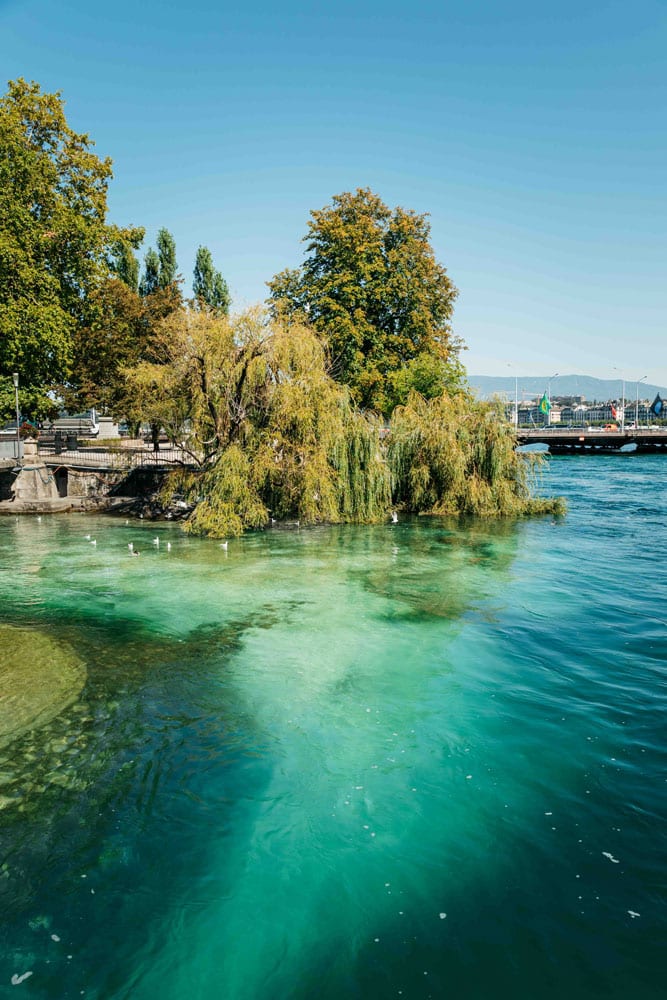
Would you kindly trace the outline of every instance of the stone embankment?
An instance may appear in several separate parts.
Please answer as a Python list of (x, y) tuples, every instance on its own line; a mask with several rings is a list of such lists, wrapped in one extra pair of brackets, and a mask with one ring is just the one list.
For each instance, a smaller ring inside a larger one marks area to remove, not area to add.
[(0, 515), (64, 513), (69, 512), (107, 512), (148, 519), (183, 519), (192, 509), (182, 501), (166, 507), (160, 500), (160, 490), (168, 473), (168, 469), (144, 466), (127, 469), (111, 469), (105, 464), (99, 468), (54, 464), (53, 459), (47, 464), (39, 454), (35, 442), (25, 442), (25, 451), (22, 464), (18, 465), (13, 461), (0, 462)]

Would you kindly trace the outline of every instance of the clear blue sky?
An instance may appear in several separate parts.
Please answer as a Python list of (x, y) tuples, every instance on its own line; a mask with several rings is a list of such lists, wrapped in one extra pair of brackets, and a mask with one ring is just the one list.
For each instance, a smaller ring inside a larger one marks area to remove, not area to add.
[(667, 386), (666, 318), (667, 314), (667, 5), (661, 0), (545, 4), (529, 0), (320, 2), (190, 3), (118, 0), (105, 6), (79, 0), (0, 0), (0, 79), (34, 78), (47, 90), (62, 89), (71, 125), (92, 135), (99, 153), (113, 157), (115, 177), (110, 189), (110, 219), (146, 226), (148, 244), (164, 224), (176, 237), (179, 267), (189, 287), (196, 246), (206, 244), (227, 279), (237, 308), (266, 297), (265, 281), (280, 269), (300, 263), (308, 214), (340, 192), (368, 185), (388, 203), (430, 213), (435, 250), (460, 290), (454, 325), (469, 347), (464, 361), (475, 374), (583, 373), (612, 378), (615, 370)]

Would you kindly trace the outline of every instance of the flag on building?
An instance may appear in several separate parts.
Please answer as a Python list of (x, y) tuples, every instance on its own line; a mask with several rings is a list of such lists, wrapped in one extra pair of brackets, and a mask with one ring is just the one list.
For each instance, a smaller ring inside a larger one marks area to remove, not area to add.
[(611, 403), (611, 415), (614, 420), (617, 418), (617, 409), (615, 405)]
[(650, 412), (651, 412), (657, 417), (662, 416), (664, 411), (664, 403), (658, 392), (650, 408)]
[(550, 412), (551, 406), (550, 402), (545, 391), (539, 405), (539, 408), (542, 413), (547, 414)]

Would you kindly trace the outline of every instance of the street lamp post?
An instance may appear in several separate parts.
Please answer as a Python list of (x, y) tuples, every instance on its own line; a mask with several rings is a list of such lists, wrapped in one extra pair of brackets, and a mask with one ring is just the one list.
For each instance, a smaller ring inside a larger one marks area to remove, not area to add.
[(625, 425), (625, 378), (623, 375), (622, 382), (621, 419), (621, 433), (624, 433)]
[[(518, 430), (518, 377), (515, 372), (515, 388), (514, 411), (514, 425), (516, 430)], [(508, 367), (512, 368), (513, 366), (508, 362)]]
[(16, 447), (17, 449), (16, 454), (17, 462), (19, 462), (21, 457), (20, 450), (20, 433), (19, 398), (18, 394), (19, 378), (19, 373), (13, 373), (13, 382), (15, 390), (16, 422)]
[(635, 430), (637, 431), (639, 428), (638, 416), (639, 394), (639, 387), (640, 383), (645, 381), (648, 376), (646, 375), (637, 381), (636, 386), (636, 397), (635, 420)]
[(621, 432), (624, 433), (625, 417), (625, 376), (618, 367), (613, 369), (621, 374), (622, 386), (621, 411)]
[(549, 405), (547, 415), (547, 425), (551, 427), (551, 381), (557, 377), (558, 377), (559, 373), (555, 373), (548, 379), (548, 388), (547, 393), (548, 401)]

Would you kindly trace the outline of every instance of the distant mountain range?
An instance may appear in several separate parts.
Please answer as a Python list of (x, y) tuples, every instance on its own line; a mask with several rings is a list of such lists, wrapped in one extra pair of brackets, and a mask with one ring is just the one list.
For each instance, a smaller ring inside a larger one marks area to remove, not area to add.
[[(620, 379), (600, 379), (588, 376), (576, 375), (560, 375), (552, 379), (542, 376), (518, 377), (518, 395), (519, 401), (536, 398), (545, 392), (550, 381), (551, 397), (566, 396), (584, 396), (588, 402), (601, 402), (621, 398), (622, 385)], [(468, 380), (471, 387), (481, 399), (487, 399), (495, 395), (506, 395), (509, 400), (513, 400), (515, 392), (515, 378), (511, 376), (497, 376), (469, 375)], [(640, 399), (654, 399), (657, 392), (667, 400), (667, 388), (643, 382), (638, 386)], [(633, 381), (626, 381), (626, 399), (636, 399), (637, 383)]]

